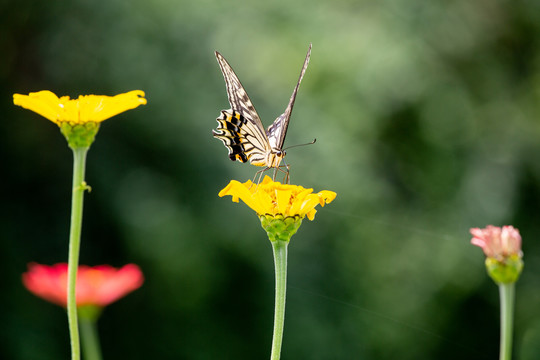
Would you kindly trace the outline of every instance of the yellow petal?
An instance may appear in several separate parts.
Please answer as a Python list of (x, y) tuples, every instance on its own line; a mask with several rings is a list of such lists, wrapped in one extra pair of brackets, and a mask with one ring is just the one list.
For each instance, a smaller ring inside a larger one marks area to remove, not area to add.
[(54, 93), (44, 90), (46, 91), (35, 92), (28, 95), (16, 94), (13, 95), (14, 104), (35, 112), (53, 122), (57, 123), (59, 115), (62, 110), (60, 106), (60, 101)]
[(318, 195), (314, 194), (310, 194), (301, 204), (300, 210), (299, 212), (306, 214), (313, 210), (319, 203)]
[(272, 197), (268, 193), (264, 191), (257, 191), (252, 195), (254, 202), (256, 204), (256, 208), (252, 207), (258, 215), (269, 214), (275, 214), (275, 208)]
[(317, 210), (313, 209), (306, 214), (309, 220), (312, 221), (314, 220), (315, 212), (316, 214)]
[(28, 95), (14, 94), (14, 104), (33, 111), (58, 124), (62, 122), (69, 122), (75, 124), (83, 124), (87, 122), (100, 122), (105, 120), (120, 113), (147, 103), (144, 97), (144, 92), (140, 90), (136, 90), (126, 93), (113, 96), (91, 95), (81, 96), (77, 99), (70, 99), (67, 95), (59, 98), (53, 93), (49, 91), (43, 91), (32, 93)]
[(251, 197), (251, 195), (245, 186), (239, 182), (235, 180), (232, 180), (226, 187), (219, 192), (218, 196), (221, 197), (228, 195), (231, 195), (233, 199), (231, 200), (234, 202), (238, 202), (240, 197), (242, 199)]
[(260, 206), (257, 200), (249, 190), (249, 189), (246, 185), (239, 182), (233, 179), (224, 189), (222, 189), (218, 195), (221, 197), (228, 195), (232, 195), (232, 202), (238, 202), (240, 198), (244, 203), (257, 212), (260, 210)]
[(82, 122), (91, 121), (100, 122), (121, 113), (147, 103), (144, 92), (140, 90), (136, 90), (126, 93), (117, 95), (113, 97), (90, 95), (79, 98), (79, 104)]
[(330, 203), (336, 198), (337, 195), (338, 194), (332, 191), (324, 190), (318, 193), (320, 201), (320, 205), (323, 206), (324, 206), (326, 202), (327, 204)]
[(276, 209), (277, 213), (282, 214), (288, 214), (289, 203), (290, 203), (292, 192), (290, 189), (282, 190), (275, 189), (274, 192), (276, 200)]
[(258, 185), (265, 185), (269, 183), (274, 183), (271, 178), (267, 175), (264, 176), (266, 177), (264, 177), (262, 182)]
[(302, 212), (302, 207), (305, 200), (311, 190), (312, 189), (305, 189), (305, 190), (301, 192), (296, 196), (294, 201), (293, 201), (290, 209), (290, 213), (293, 214), (303, 214), (306, 212)]

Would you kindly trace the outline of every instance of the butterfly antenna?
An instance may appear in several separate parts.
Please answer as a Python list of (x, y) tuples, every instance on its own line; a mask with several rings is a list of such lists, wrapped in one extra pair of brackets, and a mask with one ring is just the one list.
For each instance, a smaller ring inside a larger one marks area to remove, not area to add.
[(288, 147), (282, 150), (284, 151), (295, 147), (304, 146), (310, 145), (315, 143), (316, 141), (316, 139), (313, 139), (311, 142), (302, 144), (293, 145)]

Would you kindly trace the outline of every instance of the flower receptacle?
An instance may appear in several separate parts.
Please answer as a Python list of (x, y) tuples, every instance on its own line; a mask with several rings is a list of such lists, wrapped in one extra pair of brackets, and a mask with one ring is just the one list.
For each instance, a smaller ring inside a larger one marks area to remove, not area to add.
[(288, 243), (293, 235), (296, 233), (302, 222), (302, 217), (298, 216), (293, 216), (285, 217), (282, 215), (260, 215), (259, 218), (261, 222), (262, 228), (266, 231), (271, 242), (280, 241), (284, 241)]
[(70, 148), (74, 149), (79, 148), (88, 148), (94, 141), (97, 133), (99, 129), (99, 123), (95, 122), (89, 122), (81, 124), (74, 124), (67, 122), (63, 122), (59, 124), (61, 133), (62, 133), (68, 142)]
[(488, 274), (497, 284), (515, 283), (518, 279), (522, 271), (524, 265), (522, 258), (518, 255), (512, 255), (508, 257), (503, 261), (500, 261), (491, 257), (487, 257), (485, 263)]

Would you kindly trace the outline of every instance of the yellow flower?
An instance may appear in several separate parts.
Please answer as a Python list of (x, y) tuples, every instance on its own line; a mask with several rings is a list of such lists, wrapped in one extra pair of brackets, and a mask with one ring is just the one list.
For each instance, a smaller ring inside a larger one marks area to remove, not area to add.
[(297, 185), (290, 185), (272, 181), (269, 176), (265, 176), (261, 184), (256, 185), (249, 180), (243, 183), (233, 180), (222, 190), (220, 191), (219, 196), (231, 195), (234, 202), (239, 202), (239, 198), (256, 212), (260, 216), (268, 216), (285, 218), (292, 217), (298, 217), (301, 219), (307, 216), (309, 220), (313, 220), (316, 212), (315, 208), (318, 204), (322, 206), (334, 200), (337, 194), (334, 192), (325, 190), (318, 193), (313, 194), (313, 189), (307, 189)]
[(147, 103), (144, 97), (144, 92), (140, 90), (136, 90), (114, 96), (90, 95), (82, 95), (77, 99), (70, 99), (68, 95), (59, 98), (52, 92), (45, 90), (26, 95), (18, 94), (13, 95), (14, 104), (33, 111), (41, 115), (60, 126), (63, 123), (70, 123), (71, 125), (84, 124), (91, 122), (101, 122), (120, 113)]
[(14, 104), (33, 111), (45, 117), (59, 126), (69, 145), (72, 149), (87, 148), (93, 143), (101, 122), (120, 113), (147, 103), (142, 90), (136, 90), (114, 96), (90, 95), (82, 95), (77, 99), (70, 99), (67, 95), (59, 98), (52, 92), (46, 90), (27, 95), (13, 94)]

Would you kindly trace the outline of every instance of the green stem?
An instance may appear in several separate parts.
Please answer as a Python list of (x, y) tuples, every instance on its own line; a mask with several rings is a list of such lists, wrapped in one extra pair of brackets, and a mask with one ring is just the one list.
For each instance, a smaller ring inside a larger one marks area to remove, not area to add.
[(78, 326), (76, 296), (75, 292), (76, 288), (76, 281), (78, 265), (82, 222), (84, 190), (88, 189), (84, 179), (86, 156), (89, 147), (80, 147), (76, 148), (72, 148), (74, 157), (72, 202), (68, 262), (68, 280), (67, 307), (68, 321), (71, 344), (71, 360), (80, 360), (80, 344)]
[(500, 348), (500, 360), (511, 360), (512, 346), (513, 324), (513, 311), (514, 305), (515, 283), (500, 283), (499, 288), (501, 307), (501, 313)]
[(286, 292), (287, 268), (287, 253), (288, 241), (275, 240), (277, 241), (271, 241), (273, 248), (275, 267), (275, 278), (276, 282), (275, 303), (274, 326), (271, 357), (271, 360), (280, 360), (280, 355), (283, 335), (284, 319), (285, 314)]
[(97, 328), (97, 321), (88, 319), (81, 317), (80, 320), (81, 335), (83, 348), (84, 352), (84, 360), (102, 360), (101, 350)]

